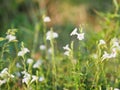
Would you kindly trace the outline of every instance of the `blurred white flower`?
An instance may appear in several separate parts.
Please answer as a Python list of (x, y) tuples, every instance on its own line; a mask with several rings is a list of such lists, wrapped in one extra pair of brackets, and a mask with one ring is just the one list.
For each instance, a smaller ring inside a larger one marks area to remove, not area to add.
[(78, 41), (79, 40), (83, 40), (84, 38), (84, 33), (79, 33), (81, 34), (77, 34)]
[(6, 39), (10, 40), (8, 41), (10, 42), (16, 39), (16, 36), (11, 35), (7, 35), (6, 38)]
[(110, 58), (110, 54), (108, 54), (105, 50), (103, 56), (102, 55), (103, 61), (105, 59), (109, 59)]
[(23, 67), (21, 66), (20, 63), (16, 63), (16, 67), (19, 68)]
[(46, 48), (46, 46), (44, 45), (40, 45), (39, 49), (40, 47), (40, 50), (45, 50)]
[(46, 16), (47, 17), (44, 17), (43, 21), (46, 22), (50, 22), (51, 21), (50, 17)]
[(116, 90), (120, 90), (120, 89), (116, 88), (113, 89)]
[(44, 77), (40, 76), (42, 77), (39, 77), (39, 81), (41, 82), (44, 81)]
[(99, 39), (99, 45), (103, 45), (107, 43), (105, 41), (101, 39), (100, 41)]
[(38, 77), (34, 75), (32, 75), (32, 80), (29, 82), (31, 83), (38, 80)]
[(65, 50), (64, 55), (69, 56), (70, 55), (70, 51), (66, 51)]
[(32, 64), (34, 62), (33, 59), (29, 58), (28, 60), (27, 58), (27, 63), (30, 64)]
[(6, 83), (7, 81), (5, 78), (4, 80), (0, 80), (0, 86)]
[(22, 81), (22, 83), (26, 83), (28, 85), (31, 79), (31, 75), (25, 71), (23, 71), (22, 74), (24, 74)]
[(76, 28), (71, 32), (70, 36), (75, 35), (79, 34), (77, 32), (77, 28)]
[(114, 49), (113, 47), (112, 52), (111, 54), (108, 54), (105, 50), (103, 55), (102, 58), (103, 60), (113, 58), (115, 58), (117, 54), (115, 47)]
[(46, 34), (46, 39), (49, 40), (53, 39), (54, 38), (58, 38), (58, 33), (52, 31), (48, 31)]
[(66, 50), (70, 51), (72, 49), (69, 48), (69, 44), (65, 45), (67, 46), (63, 46), (63, 49)]
[(8, 72), (8, 68), (5, 68), (1, 71), (0, 76), (0, 77), (5, 79), (6, 78), (14, 78), (14, 75), (13, 75)]
[(40, 68), (41, 65), (43, 61), (42, 60), (38, 60), (33, 66), (33, 68)]
[(52, 52), (52, 48), (49, 48), (48, 51), (49, 54), (53, 53)]
[(28, 50), (28, 48), (22, 48), (21, 51), (18, 52), (18, 56), (23, 56), (27, 53), (31, 51)]

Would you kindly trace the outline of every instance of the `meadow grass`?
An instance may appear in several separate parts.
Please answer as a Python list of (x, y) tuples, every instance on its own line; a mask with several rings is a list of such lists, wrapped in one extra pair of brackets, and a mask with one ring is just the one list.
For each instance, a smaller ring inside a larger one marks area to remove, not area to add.
[[(86, 30), (87, 26), (80, 25), (79, 27), (73, 27), (75, 28), (70, 34), (69, 32), (69, 37), (72, 40), (68, 43), (64, 43), (64, 46), (60, 47), (61, 50), (57, 49), (61, 45), (57, 45), (58, 40), (60, 35), (56, 32), (54, 32), (54, 29), (47, 30), (47, 25), (45, 24), (51, 21), (51, 19), (47, 16), (48, 17), (43, 17), (43, 21), (41, 21), (43, 29), (42, 28), (43, 32), (42, 43), (44, 44), (39, 45), (40, 49), (37, 45), (37, 43), (40, 31), (38, 30), (40, 29), (39, 24), (36, 24), (34, 39), (33, 44), (33, 48), (29, 49), (28, 49), (26, 44), (24, 43), (26, 42), (20, 42), (17, 38), (16, 32), (17, 33), (19, 33), (19, 30), (13, 28), (8, 30), (5, 37), (0, 37), (0, 51), (1, 49), (0, 56), (1, 54), (0, 63), (0, 90), (120, 90), (120, 70), (119, 72), (120, 64), (120, 60), (119, 62), (120, 57), (119, 52), (120, 54), (120, 38), (119, 33), (120, 35), (119, 18), (118, 5), (115, 0), (114, 0), (115, 8), (115, 12), (106, 14), (107, 13), (102, 13), (96, 12), (105, 20), (101, 20), (101, 31), (98, 32)], [(36, 53), (36, 48), (38, 48), (37, 51), (39, 51), (39, 58), (34, 57)]]

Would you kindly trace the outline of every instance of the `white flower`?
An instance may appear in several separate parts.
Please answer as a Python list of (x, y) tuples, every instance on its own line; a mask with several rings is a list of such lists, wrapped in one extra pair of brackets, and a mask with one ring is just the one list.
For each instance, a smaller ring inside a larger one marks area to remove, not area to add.
[(49, 40), (50, 40), (54, 38), (58, 38), (58, 34), (57, 33), (52, 31), (48, 31), (46, 34), (46, 39)]
[(48, 51), (49, 54), (53, 53), (52, 52), (52, 48), (49, 48)]
[(33, 59), (29, 59), (31, 58), (27, 59), (27, 63), (30, 64), (34, 63), (33, 62)]
[(79, 40), (83, 40), (84, 38), (84, 33), (79, 33), (81, 34), (77, 34), (78, 41)]
[(16, 39), (16, 36), (11, 35), (7, 35), (6, 38), (6, 39), (10, 40), (8, 41), (10, 42)]
[(39, 77), (39, 81), (42, 82), (44, 79), (44, 77)]
[(103, 45), (107, 43), (105, 41), (101, 39), (99, 42), (99, 45)]
[(70, 49), (68, 44), (62, 48), (65, 50), (71, 51), (70, 50), (72, 49)]
[(18, 52), (18, 56), (24, 56), (26, 53), (31, 52), (26, 48), (22, 48), (21, 51)]
[(8, 68), (5, 68), (1, 71), (0, 76), (0, 77), (4, 78), (4, 77), (8, 76), (9, 72), (8, 74)]
[(102, 55), (103, 61), (105, 59), (109, 59), (110, 58), (110, 54), (108, 54), (105, 50), (103, 56)]
[(50, 17), (46, 16), (47, 17), (44, 17), (43, 21), (46, 22), (50, 22), (51, 21)]
[(65, 55), (69, 56), (70, 55), (70, 51), (65, 51), (64, 54)]
[(46, 48), (46, 46), (44, 45), (40, 45), (40, 50), (45, 50)]
[(1, 71), (0, 76), (0, 77), (5, 79), (6, 78), (14, 78), (14, 75), (13, 75), (8, 72), (8, 68), (5, 68)]
[(113, 89), (116, 90), (120, 90), (120, 89), (116, 88)]
[(42, 60), (38, 60), (33, 66), (33, 68), (40, 68), (41, 64), (42, 64)]
[(4, 80), (0, 80), (0, 86), (6, 83), (7, 81), (5, 78)]
[(71, 32), (70, 36), (75, 35), (79, 34), (77, 32), (77, 28), (76, 28)]
[(16, 67), (20, 68), (23, 67), (19, 64), (21, 63), (16, 63)]
[(22, 74), (24, 74), (22, 81), (22, 83), (26, 83), (28, 85), (31, 79), (31, 75), (25, 71), (23, 71)]
[(31, 83), (38, 80), (38, 77), (34, 75), (32, 75), (32, 80), (29, 82)]

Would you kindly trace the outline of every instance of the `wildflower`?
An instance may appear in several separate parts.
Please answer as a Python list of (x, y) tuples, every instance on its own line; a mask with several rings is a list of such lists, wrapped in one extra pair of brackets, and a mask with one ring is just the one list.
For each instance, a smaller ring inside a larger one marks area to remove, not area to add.
[(31, 75), (25, 71), (23, 71), (22, 74), (24, 74), (22, 81), (22, 83), (26, 83), (28, 85), (31, 79)]
[(102, 55), (103, 60), (106, 59), (107, 59), (111, 58), (110, 54), (108, 54), (105, 50), (103, 56)]
[(52, 31), (48, 31), (46, 34), (46, 39), (49, 40), (50, 40), (54, 38), (58, 38), (58, 34), (57, 33)]
[(77, 34), (78, 41), (79, 40), (83, 40), (84, 38), (84, 33), (79, 33), (81, 34)]
[(70, 55), (70, 51), (65, 51), (64, 54), (65, 55), (69, 56)]
[(101, 39), (99, 42), (99, 45), (103, 45), (107, 43), (105, 41)]
[(53, 53), (52, 52), (52, 48), (49, 48), (48, 51), (49, 54)]
[(33, 66), (33, 68), (39, 68), (42, 63), (42, 60), (38, 60)]
[(116, 88), (113, 89), (116, 90), (120, 90), (120, 89)]
[(64, 49), (65, 50), (71, 51), (70, 50), (69, 45), (68, 44), (62, 48)]
[(50, 22), (51, 21), (50, 17), (46, 16), (47, 17), (44, 17), (43, 21), (46, 22)]
[(6, 39), (10, 40), (8, 41), (10, 42), (16, 39), (16, 36), (11, 35), (7, 35), (6, 38)]
[(0, 80), (0, 86), (6, 83), (7, 81), (5, 78), (4, 80)]
[(41, 76), (40, 78), (39, 76), (39, 80), (41, 83), (44, 79), (45, 78)]
[(38, 77), (34, 75), (32, 75), (32, 80), (29, 82), (31, 83), (38, 80)]
[(14, 78), (14, 75), (13, 75), (8, 72), (8, 68), (5, 68), (1, 71), (0, 76), (2, 78)]
[(70, 36), (75, 35), (79, 34), (77, 32), (77, 28), (76, 28), (71, 32)]
[(33, 62), (33, 59), (29, 59), (31, 58), (27, 59), (27, 63), (30, 64), (34, 63)]
[(23, 67), (19, 64), (21, 63), (16, 63), (16, 67), (20, 68)]
[(65, 55), (69, 56), (71, 51), (71, 49), (70, 49), (68, 44), (62, 48), (67, 51), (64, 52), (64, 56)]
[(45, 50), (46, 48), (46, 46), (44, 45), (40, 45), (40, 50)]
[(22, 48), (21, 51), (18, 52), (18, 56), (24, 56), (26, 53), (31, 52), (26, 48)]

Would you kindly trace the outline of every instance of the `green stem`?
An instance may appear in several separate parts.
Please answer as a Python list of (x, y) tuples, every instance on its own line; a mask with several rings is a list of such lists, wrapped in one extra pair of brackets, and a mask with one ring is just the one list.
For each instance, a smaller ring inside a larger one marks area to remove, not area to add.
[(54, 50), (54, 46), (53, 39), (51, 39), (50, 42), (52, 50), (52, 63), (53, 67), (52, 68), (53, 80), (54, 89), (56, 90), (56, 72), (55, 59)]

